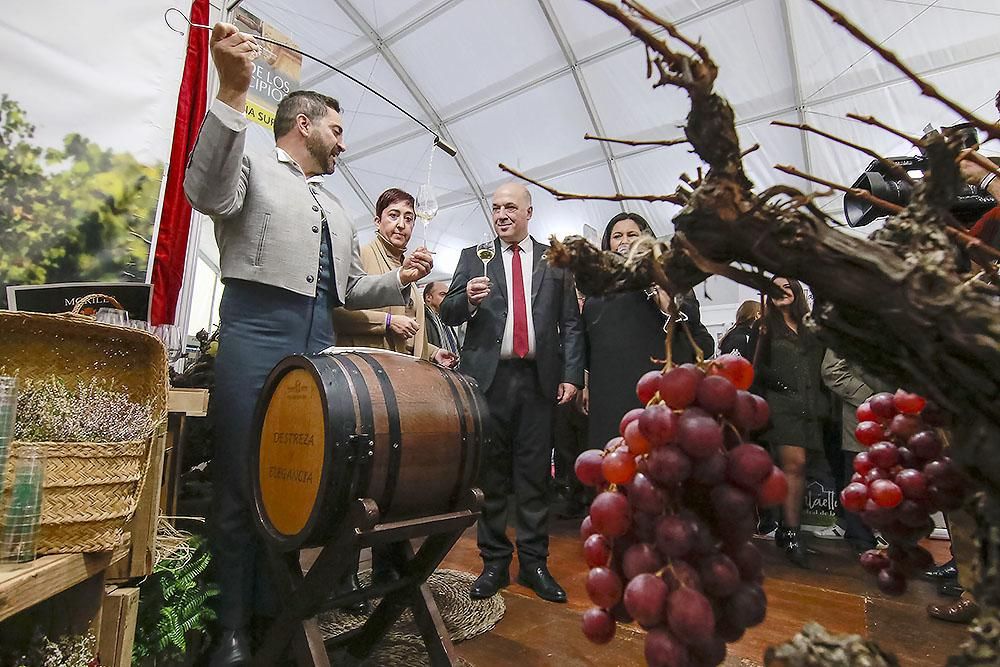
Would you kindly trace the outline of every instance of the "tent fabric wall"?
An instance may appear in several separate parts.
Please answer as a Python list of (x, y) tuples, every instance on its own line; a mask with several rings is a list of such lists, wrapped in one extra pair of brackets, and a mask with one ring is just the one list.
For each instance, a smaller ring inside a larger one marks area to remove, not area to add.
[[(673, 191), (682, 172), (693, 174), (699, 162), (685, 147), (605, 146), (582, 138), (587, 132), (632, 139), (679, 137), (689, 107), (684, 92), (667, 87), (653, 90), (645, 75), (645, 50), (620, 26), (581, 0), (302, 0), (243, 0), (242, 5), (294, 38), (302, 48), (345, 69), (452, 137), (468, 169), (438, 151), (431, 176), (442, 208), (427, 231), (431, 247), (437, 252), (435, 278), (448, 277), (462, 247), (478, 242), (490, 227), (479, 198), (509, 178), (496, 167), (500, 161), (566, 191), (591, 192), (663, 193)], [(812, 192), (812, 184), (774, 171), (774, 164), (790, 164), (833, 181), (851, 184), (870, 160), (867, 156), (819, 137), (771, 125), (772, 120), (810, 123), (891, 156), (913, 152), (895, 136), (843, 118), (847, 112), (871, 113), (891, 125), (918, 136), (926, 124), (944, 126), (958, 121), (953, 112), (927, 97), (806, 0), (663, 0), (646, 4), (707, 46), (721, 70), (717, 88), (735, 106), (742, 145), (762, 145), (746, 158), (747, 173), (759, 189), (781, 182)], [(831, 4), (953, 98), (991, 119), (1000, 66), (1000, 8), (994, 0), (829, 0)], [(384, 188), (395, 186), (415, 191), (426, 177), (432, 139), (428, 133), (361, 88), (314, 62), (304, 61), (300, 84), (342, 100), (348, 151), (328, 183), (354, 217), (363, 237), (373, 232), (369, 205)], [(558, 202), (546, 193), (534, 191), (533, 233), (537, 238), (581, 232), (584, 224), (600, 229), (611, 216), (625, 209), (643, 214), (659, 234), (670, 234), (677, 208), (669, 203), (576, 201)], [(730, 287), (707, 292), (726, 295), (714, 305), (735, 304), (743, 292)], [(829, 214), (842, 217), (842, 200), (837, 196), (819, 200)]]

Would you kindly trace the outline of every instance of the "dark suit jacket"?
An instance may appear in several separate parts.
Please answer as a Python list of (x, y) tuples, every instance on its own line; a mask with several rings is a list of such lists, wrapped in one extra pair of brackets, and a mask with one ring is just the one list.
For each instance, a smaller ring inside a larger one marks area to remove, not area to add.
[[(535, 361), (542, 391), (554, 399), (560, 382), (568, 382), (582, 388), (584, 376), (584, 340), (572, 273), (565, 269), (549, 266), (545, 255), (549, 247), (532, 239), (534, 264), (531, 283), (531, 302), (535, 339)], [(508, 311), (505, 270), (501, 255), (501, 244), (498, 238), (495, 242), (496, 255), (488, 265), (487, 275), (491, 282), (491, 292), (471, 316), (465, 287), (471, 278), (482, 275), (482, 262), (476, 255), (474, 246), (463, 249), (449, 290), (440, 307), (441, 320), (447, 325), (456, 326), (468, 321), (466, 336), (462, 349), (459, 370), (475, 378), (484, 393), (488, 390), (493, 381), (500, 356), (500, 349)]]

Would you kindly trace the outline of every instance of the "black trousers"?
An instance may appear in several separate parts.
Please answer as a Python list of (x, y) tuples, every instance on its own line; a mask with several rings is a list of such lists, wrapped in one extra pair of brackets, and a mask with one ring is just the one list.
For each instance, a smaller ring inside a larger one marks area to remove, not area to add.
[(574, 402), (556, 406), (554, 412), (553, 435), (555, 478), (560, 490), (565, 489), (567, 493), (567, 500), (584, 504), (588, 499), (587, 489), (578, 479), (574, 471), (574, 465), (577, 458), (588, 446), (588, 417), (580, 412)]
[(554, 398), (543, 394), (534, 362), (525, 360), (501, 360), (493, 382), (485, 394), (491, 415), (492, 437), (483, 458), (480, 471), (480, 484), (486, 498), (478, 524), (478, 543), (482, 559), (488, 564), (511, 562), (513, 546), (506, 534), (510, 494), (515, 498), (515, 514), (516, 544), (521, 567), (533, 567), (545, 563), (548, 555), (548, 525), (549, 511), (547, 499), (551, 454), (551, 432)]

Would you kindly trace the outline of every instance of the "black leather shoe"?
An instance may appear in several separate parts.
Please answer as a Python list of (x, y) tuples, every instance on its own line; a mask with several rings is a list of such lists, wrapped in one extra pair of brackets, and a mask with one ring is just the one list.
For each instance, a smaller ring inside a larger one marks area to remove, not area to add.
[(939, 585), (937, 590), (939, 595), (946, 597), (960, 598), (964, 592), (964, 588), (955, 581), (945, 581)]
[(956, 563), (954, 557), (952, 559), (943, 564), (924, 572), (922, 576), (926, 579), (934, 581), (939, 581), (949, 579), (956, 579), (958, 575)]
[(784, 545), (783, 549), (787, 558), (794, 564), (805, 569), (809, 568), (808, 558), (809, 552), (804, 542), (804, 536), (796, 529), (785, 529), (782, 540), (781, 541)]
[(550, 574), (545, 564), (528, 569), (521, 567), (517, 579), (518, 583), (533, 589), (540, 598), (552, 602), (563, 603), (567, 601), (566, 592)]
[(470, 598), (479, 600), (489, 598), (498, 593), (501, 588), (505, 587), (510, 584), (509, 571), (509, 564), (494, 564), (486, 565), (480, 575), (471, 586), (470, 591)]
[(237, 630), (226, 630), (222, 633), (210, 658), (209, 667), (236, 667), (250, 664), (251, 656), (249, 637), (246, 629), (241, 628)]

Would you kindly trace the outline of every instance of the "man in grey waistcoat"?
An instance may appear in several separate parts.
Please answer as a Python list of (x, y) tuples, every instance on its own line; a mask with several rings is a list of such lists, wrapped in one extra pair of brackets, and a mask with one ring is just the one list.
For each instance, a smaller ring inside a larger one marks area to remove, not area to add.
[(225, 288), (220, 306), (221, 328), (211, 412), (214, 421), (213, 500), (210, 533), (220, 588), (219, 619), (224, 630), (210, 660), (211, 667), (250, 664), (249, 628), (252, 615), (270, 613), (263, 548), (253, 524), (249, 462), (254, 406), (269, 371), (286, 355), (316, 352), (335, 344), (330, 311), (336, 307), (362, 309), (404, 304), (410, 297), (410, 285), (429, 273), (433, 261), (425, 248), (414, 250), (399, 270), (379, 276), (367, 276), (362, 269), (357, 234), (338, 200), (324, 188), (323, 175), (333, 173), (337, 156), (346, 149), (339, 105), (335, 99), (310, 91), (295, 91), (284, 98), (275, 113), (275, 148), (257, 152), (247, 145), (245, 107), (256, 48), (251, 36), (241, 34), (235, 26), (216, 23), (210, 40), (213, 59), (219, 74), (220, 89), (203, 123), (184, 178), (185, 192), (193, 207), (213, 218)]

